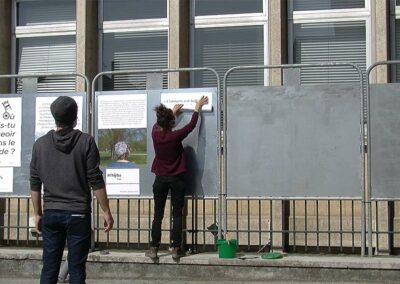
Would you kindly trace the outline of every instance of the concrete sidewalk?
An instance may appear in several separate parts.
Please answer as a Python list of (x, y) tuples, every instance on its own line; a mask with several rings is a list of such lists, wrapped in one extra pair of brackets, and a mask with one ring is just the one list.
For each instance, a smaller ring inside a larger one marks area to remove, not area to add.
[[(125, 280), (145, 281), (136, 283), (156, 282), (163, 279), (168, 283), (198, 283), (214, 281), (239, 283), (286, 282), (292, 283), (301, 282), (320, 282), (391, 283), (398, 283), (400, 272), (400, 258), (394, 257), (373, 257), (318, 255), (288, 255), (281, 259), (273, 260), (265, 260), (254, 254), (242, 255), (245, 259), (219, 259), (217, 253), (204, 253), (183, 257), (179, 262), (175, 262), (168, 251), (161, 251), (159, 260), (155, 263), (145, 256), (144, 252), (132, 251), (112, 251), (105, 255), (95, 252), (89, 255), (87, 267), (88, 279), (119, 279), (123, 284)], [(41, 267), (41, 249), (20, 249), (0, 248), (0, 272), (1, 278), (25, 278), (38, 279)]]

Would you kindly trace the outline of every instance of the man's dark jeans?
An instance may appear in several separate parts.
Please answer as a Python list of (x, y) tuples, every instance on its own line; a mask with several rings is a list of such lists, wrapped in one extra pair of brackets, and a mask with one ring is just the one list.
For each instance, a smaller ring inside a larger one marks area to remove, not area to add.
[(91, 219), (90, 214), (78, 214), (66, 211), (54, 210), (45, 210), (42, 219), (43, 254), (43, 267), (40, 282), (42, 284), (53, 284), (57, 283), (59, 271), (66, 239), (68, 248), (68, 265), (70, 277), (70, 283), (85, 283), (86, 276), (85, 267), (91, 241)]
[(152, 233), (151, 231), (152, 240), (150, 245), (153, 247), (159, 247), (161, 239), (161, 231), (162, 223), (166, 201), (168, 194), (170, 188), (171, 190), (171, 199), (172, 209), (173, 225), (171, 238), (172, 242), (171, 247), (180, 247), (182, 239), (182, 213), (184, 205), (185, 184), (183, 176), (156, 176), (153, 186), (154, 202), (154, 217), (152, 225)]

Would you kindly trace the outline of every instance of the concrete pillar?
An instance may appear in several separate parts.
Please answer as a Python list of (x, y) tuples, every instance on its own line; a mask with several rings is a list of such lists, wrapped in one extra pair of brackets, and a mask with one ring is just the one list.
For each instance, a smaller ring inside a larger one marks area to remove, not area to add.
[[(168, 60), (169, 68), (180, 68), (189, 67), (189, 56), (190, 52), (189, 47), (190, 13), (190, 0), (169, 0), (169, 25)], [(170, 73), (169, 78), (169, 88), (189, 87), (189, 73), (185, 72), (180, 72), (178, 73)]]
[[(76, 33), (76, 71), (87, 76), (91, 81), (98, 72), (98, 28), (98, 0), (86, 0), (84, 1), (76, 1), (76, 20), (77, 24)], [(77, 83), (76, 91), (85, 91), (84, 81), (78, 78)]]
[[(0, 74), (11, 74), (11, 39), (12, 41), (11, 34), (11, 28), (12, 30), (11, 23), (11, 0), (2, 0), (0, 3), (0, 64)], [(0, 93), (10, 93), (10, 79), (0, 79)]]
[[(269, 0), (269, 20), (268, 24), (269, 30), (268, 32), (269, 36), (269, 65), (283, 64), (287, 64), (287, 8), (286, 1), (276, 0)], [(279, 69), (272, 69), (269, 74), (269, 83), (271, 86), (282, 85), (282, 71)]]
[[(389, 6), (390, 0), (372, 0), (371, 3), (372, 34), (371, 40), (372, 52), (372, 60), (371, 64), (380, 61), (384, 61), (389, 60), (390, 56), (389, 50), (390, 44), (390, 39), (389, 35), (390, 31), (390, 11)], [(376, 71), (372, 71), (371, 81), (374, 83), (389, 83), (389, 70), (388, 66), (383, 65), (375, 68)]]

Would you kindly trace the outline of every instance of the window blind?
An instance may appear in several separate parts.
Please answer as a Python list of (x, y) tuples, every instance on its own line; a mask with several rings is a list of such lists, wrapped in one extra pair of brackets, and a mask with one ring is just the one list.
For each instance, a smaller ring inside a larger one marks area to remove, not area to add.
[(76, 20), (76, 4), (75, 0), (42, 0), (40, 1), (22, 1), (18, 3), (18, 26), (35, 25), (54, 24), (58, 24), (69, 23)]
[(289, 1), (293, 1), (293, 10), (296, 11), (319, 10), (336, 9), (338, 9), (365, 8), (365, 0), (291, 0)]
[(216, 15), (231, 14), (256, 13), (263, 13), (263, 0), (195, 0), (195, 15), (198, 16)]
[[(103, 71), (116, 71), (123, 70), (152, 69), (156, 68), (159, 69), (168, 67), (168, 31), (157, 31), (155, 32), (138, 32), (116, 33), (105, 33), (103, 37)], [(146, 74), (139, 74), (137, 75), (121, 75), (105, 76), (103, 79), (103, 90), (121, 90), (142, 89), (146, 89)], [(169, 87), (166, 73), (163, 77), (163, 88)]]
[[(75, 36), (58, 36), (56, 37), (48, 37), (24, 38), (18, 39), (18, 74), (29, 73), (76, 73), (76, 49)], [(76, 78), (72, 77), (58, 78), (50, 78), (43, 78), (38, 81), (38, 92), (75, 92), (75, 82)], [(18, 92), (21, 92), (22, 86), (18, 82), (17, 87)]]
[[(230, 68), (235, 66), (252, 65), (264, 65), (264, 49), (263, 26), (250, 26), (248, 27), (203, 28), (205, 29), (195, 29), (195, 67), (212, 67), (218, 72), (222, 79), (226, 71)], [(236, 85), (240, 86), (253, 85), (264, 85), (264, 70), (247, 70), (245, 71), (238, 71), (233, 73), (229, 81), (231, 86)], [(200, 72), (195, 74), (195, 87), (216, 87), (216, 77), (210, 72)]]
[[(326, 62), (345, 62), (357, 64), (365, 71), (366, 63), (366, 38), (365, 23), (362, 21), (358, 22), (328, 23), (306, 24), (298, 24), (294, 25), (294, 62), (308, 64)], [(339, 83), (354, 82), (359, 81), (358, 74), (353, 68), (345, 67), (317, 68), (302, 68), (301, 73), (301, 84), (307, 84)]]
[(138, 19), (167, 18), (167, 0), (107, 0), (103, 0), (103, 13), (104, 21), (136, 20)]

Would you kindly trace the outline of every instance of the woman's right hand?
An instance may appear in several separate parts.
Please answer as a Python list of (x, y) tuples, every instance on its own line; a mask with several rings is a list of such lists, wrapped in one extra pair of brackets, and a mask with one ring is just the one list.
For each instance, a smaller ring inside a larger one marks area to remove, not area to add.
[(195, 112), (199, 112), (202, 108), (204, 105), (208, 104), (208, 97), (206, 96), (202, 96), (197, 102), (194, 109)]
[(172, 110), (174, 116), (178, 116), (182, 111), (182, 107), (185, 105), (181, 104), (175, 104)]

